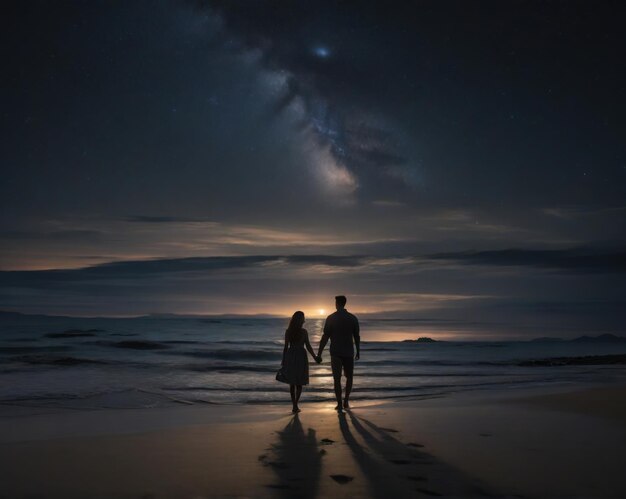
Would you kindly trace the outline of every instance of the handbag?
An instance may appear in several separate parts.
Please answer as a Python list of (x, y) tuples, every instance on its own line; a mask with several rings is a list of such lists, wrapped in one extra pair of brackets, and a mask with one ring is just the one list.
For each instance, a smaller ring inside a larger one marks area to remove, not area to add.
[(289, 383), (284, 373), (283, 374), (283, 369), (282, 367), (277, 371), (276, 376), (276, 380), (283, 383)]

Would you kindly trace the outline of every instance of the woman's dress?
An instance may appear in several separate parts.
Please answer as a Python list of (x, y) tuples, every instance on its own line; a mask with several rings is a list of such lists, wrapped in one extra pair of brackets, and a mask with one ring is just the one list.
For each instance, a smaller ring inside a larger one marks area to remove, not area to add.
[(305, 348), (305, 344), (308, 334), (303, 328), (300, 332), (292, 333), (289, 342), (289, 347), (284, 357), (282, 371), (288, 383), (294, 385), (307, 385), (309, 382), (309, 367), (307, 355)]

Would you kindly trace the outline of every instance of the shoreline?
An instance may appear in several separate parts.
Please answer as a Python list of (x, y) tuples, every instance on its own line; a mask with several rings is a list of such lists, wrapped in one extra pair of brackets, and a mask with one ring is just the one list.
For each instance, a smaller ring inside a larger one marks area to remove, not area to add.
[[(90, 407), (54, 406), (6, 403), (0, 404), (0, 422), (8, 423), (0, 426), (0, 444), (9, 441), (19, 441), (84, 436), (128, 434), (171, 429), (187, 425), (225, 423), (257, 423), (274, 420), (278, 417), (291, 414), (287, 388), (284, 403), (190, 403), (183, 401), (168, 406), (156, 407)], [(543, 385), (491, 388), (464, 389), (436, 392), (403, 398), (358, 399), (358, 387), (351, 400), (352, 410), (367, 410), (386, 409), (397, 411), (408, 408), (459, 407), (487, 404), (491, 406), (512, 405), (602, 416), (614, 419), (626, 418), (626, 396), (622, 405), (617, 398), (610, 398), (609, 394), (622, 389), (626, 392), (626, 383), (619, 381), (604, 382), (590, 381), (583, 384), (573, 384), (569, 382), (559, 382)], [(300, 405), (304, 412), (326, 413), (337, 405), (331, 395), (325, 401), (307, 400), (305, 388)], [(591, 400), (595, 405), (579, 404), (581, 400)], [(37, 428), (38, 432), (33, 432), (33, 426)]]
[(625, 384), (589, 387), (564, 386), (530, 390), (462, 393), (426, 400), (360, 404), (356, 399), (350, 412), (337, 416), (330, 403), (302, 403), (303, 411), (297, 418), (289, 413), (289, 404), (260, 406), (241, 405), (191, 406), (144, 410), (130, 409), (46, 412), (27, 415), (1, 408), (0, 463), (7, 477), (0, 486), (0, 497), (22, 497), (44, 493), (46, 497), (217, 497), (229, 496), (280, 497), (299, 495), (306, 497), (382, 497), (386, 494), (425, 496), (436, 494), (458, 497), (625, 497), (626, 480), (620, 471), (626, 452), (619, 443), (626, 441), (626, 414), (615, 401), (626, 399)]

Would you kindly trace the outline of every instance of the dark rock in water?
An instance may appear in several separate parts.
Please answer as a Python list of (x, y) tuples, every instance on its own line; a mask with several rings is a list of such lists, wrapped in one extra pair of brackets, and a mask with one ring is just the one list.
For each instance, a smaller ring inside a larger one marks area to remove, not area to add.
[(111, 346), (117, 348), (127, 349), (144, 350), (149, 350), (166, 349), (170, 347), (161, 343), (149, 341), (141, 340), (127, 340), (129, 341), (124, 341), (109, 343), (105, 343), (106, 345)]
[(350, 482), (355, 478), (350, 476), (338, 474), (336, 475), (330, 475), (331, 478), (335, 481), (340, 484), (346, 484)]
[(86, 337), (91, 337), (95, 336), (95, 333), (102, 332), (104, 330), (96, 329), (90, 329), (86, 330), (76, 329), (69, 329), (71, 330), (66, 330), (62, 332), (56, 333), (49, 333), (44, 335), (44, 337), (51, 338), (63, 338)]
[(439, 341), (428, 337), (421, 337), (414, 340), (403, 340), (403, 342), (423, 343), (431, 343)]
[(626, 364), (626, 354), (620, 354), (618, 355), (603, 355), (593, 356), (571, 357), (561, 357), (529, 360), (518, 363), (519, 366), (529, 367), (538, 366), (558, 366), (581, 365), (621, 365)]

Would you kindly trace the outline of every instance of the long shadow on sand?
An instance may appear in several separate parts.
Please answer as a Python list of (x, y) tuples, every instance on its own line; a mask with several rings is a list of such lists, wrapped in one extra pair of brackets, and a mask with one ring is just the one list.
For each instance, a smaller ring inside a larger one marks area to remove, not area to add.
[(396, 430), (379, 427), (373, 423), (350, 412), (347, 416), (339, 413), (339, 424), (342, 435), (362, 473), (368, 482), (370, 495), (376, 498), (419, 496), (435, 496), (452, 495), (462, 497), (486, 497), (491, 496), (479, 483), (450, 466), (445, 464), (426, 452), (417, 449), (414, 444), (404, 444), (389, 434)]
[(402, 497), (406, 495), (396, 495), (400, 492), (407, 492), (407, 490), (400, 491), (390, 490), (384, 476), (386, 473), (381, 474), (381, 470), (379, 461), (370, 455), (364, 446), (359, 443), (353, 434), (345, 414), (339, 413), (339, 424), (342, 435), (353, 456), (355, 461), (368, 481), (370, 491), (373, 497), (377, 498), (396, 497)]
[(321, 472), (322, 458), (317, 442), (315, 430), (310, 428), (305, 432), (297, 413), (290, 420), (282, 431), (277, 432), (278, 441), (272, 445), (270, 455), (259, 456), (259, 460), (265, 465), (271, 467), (276, 475), (278, 482), (266, 486), (277, 491), (279, 497), (289, 498), (298, 497), (311, 499), (317, 496)]

